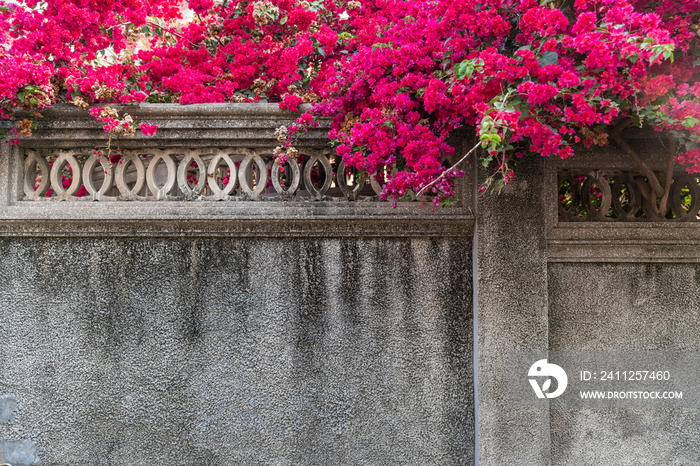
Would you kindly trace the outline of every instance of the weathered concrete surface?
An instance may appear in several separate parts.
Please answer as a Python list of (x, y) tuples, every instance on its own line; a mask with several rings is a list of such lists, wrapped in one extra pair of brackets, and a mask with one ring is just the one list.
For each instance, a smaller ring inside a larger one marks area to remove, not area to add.
[[(266, 147), (273, 148), (278, 144), (274, 135), (276, 127), (292, 125), (300, 114), (281, 109), (278, 104), (246, 103), (233, 103), (182, 105), (176, 104), (144, 104), (138, 106), (122, 105), (111, 105), (122, 114), (129, 114), (139, 123), (156, 124), (159, 128), (155, 135), (147, 136), (139, 132), (132, 138), (121, 138), (118, 143), (121, 148), (140, 147), (171, 147), (175, 146), (194, 147), (204, 140), (209, 141), (210, 147), (225, 147), (236, 141), (235, 145), (246, 147)], [(22, 147), (61, 147), (65, 148), (90, 147), (97, 141), (106, 141), (103, 128), (87, 111), (70, 104), (57, 104), (42, 112), (43, 117), (37, 124), (37, 130), (31, 138), (23, 138)], [(317, 128), (310, 128), (308, 132), (300, 135), (295, 145), (299, 147), (327, 147), (328, 141), (327, 136), (331, 120), (321, 119)], [(0, 128), (13, 128), (17, 124), (6, 120), (0, 123)], [(304, 113), (310, 108), (310, 104), (302, 104), (299, 110)], [(25, 116), (18, 113), (17, 118)]]
[(478, 297), (478, 366), (479, 464), (492, 466), (515, 465), (549, 465), (550, 447), (548, 410), (546, 405), (529, 410), (519, 409), (509, 401), (508, 372), (508, 354), (513, 351), (548, 350), (547, 261), (546, 255), (543, 177), (543, 159), (531, 158), (519, 162), (516, 179), (499, 196), (480, 196), (477, 217), (476, 249)]
[(473, 463), (471, 242), (457, 239), (94, 239), (4, 238), (0, 244), (0, 396), (13, 396), (18, 403), (12, 421), (0, 426), (0, 440), (36, 442), (44, 465), (461, 465)]
[[(618, 264), (562, 264), (549, 265), (550, 333), (551, 350), (626, 351), (700, 351), (700, 298), (700, 264), (644, 264), (626, 263)], [(593, 464), (628, 465), (700, 465), (700, 411), (675, 409), (664, 406), (655, 408), (651, 405), (640, 409), (594, 410), (573, 410), (555, 409), (553, 404), (551, 411), (552, 457), (554, 465), (589, 465)]]

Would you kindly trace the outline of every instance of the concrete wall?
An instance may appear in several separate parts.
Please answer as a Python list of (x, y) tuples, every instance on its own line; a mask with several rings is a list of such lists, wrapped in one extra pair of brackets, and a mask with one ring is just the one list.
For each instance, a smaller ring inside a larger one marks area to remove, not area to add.
[[(475, 233), (477, 344), (477, 443), (480, 465), (558, 465), (577, 466), (600, 465), (700, 465), (700, 406), (672, 409), (668, 405), (610, 409), (600, 408), (580, 409), (564, 408), (548, 401), (525, 408), (509, 400), (508, 353), (519, 351), (647, 351), (700, 351), (700, 224), (674, 221), (656, 222), (560, 222), (557, 213), (557, 172), (562, 169), (578, 169), (584, 173), (601, 168), (635, 171), (635, 167), (614, 145), (587, 155), (585, 159), (547, 160), (532, 158), (519, 161), (514, 182), (498, 196), (479, 198)], [(663, 170), (663, 154), (650, 134), (632, 134), (631, 143), (655, 170)]]
[[(457, 465), (473, 463), (471, 242), (463, 240), (404, 239), (280, 240), (30, 239), (0, 240), (0, 396), (11, 397), (18, 405), (10, 423), (0, 423), (1, 452), (11, 456), (12, 465), (27, 464), (33, 453), (46, 465), (371, 465)], [(11, 441), (33, 441), (21, 457)]]
[(533, 159), (519, 170), (516, 183), (497, 196), (485, 196), (480, 199), (476, 231), (477, 309), (478, 341), (478, 434), (479, 464), (489, 465), (522, 464), (533, 465), (548, 464), (550, 447), (549, 424), (549, 413), (546, 405), (539, 409), (519, 409), (509, 401), (508, 368), (508, 354), (513, 351), (547, 350), (548, 340), (546, 254), (544, 206), (543, 190), (543, 160)]
[[(700, 351), (700, 264), (645, 264), (635, 263), (609, 264), (602, 263), (570, 264), (556, 263), (549, 266), (549, 321), (550, 349), (554, 351)], [(690, 410), (649, 403), (645, 406), (621, 409), (551, 410), (552, 463), (556, 465), (579, 465), (602, 464), (627, 465), (700, 465), (700, 406)]]
[[(610, 350), (700, 350), (700, 252), (699, 223), (647, 222), (558, 222), (557, 179), (559, 170), (635, 169), (614, 146), (563, 161), (528, 158), (518, 161), (515, 180), (499, 195), (472, 199), (473, 188), (487, 175), (474, 169), (459, 188), (464, 204), (431, 213), (417, 202), (386, 203), (335, 198), (255, 201), (67, 202), (22, 201), (22, 147), (46, 150), (92, 146), (104, 134), (99, 125), (69, 106), (47, 112), (35, 137), (12, 149), (0, 145), (0, 460), (22, 465), (471, 465), (700, 465), (700, 416), (696, 410), (562, 410), (548, 402), (524, 409), (509, 401), (508, 354), (515, 351)], [(293, 122), (294, 116), (271, 106), (227, 104), (218, 106), (145, 106), (131, 113), (161, 127), (155, 137), (124, 141), (133, 150), (152, 148), (275, 147), (274, 127)], [(630, 142), (656, 171), (665, 165), (652, 136)], [(301, 148), (326, 147), (324, 127), (300, 140)]]

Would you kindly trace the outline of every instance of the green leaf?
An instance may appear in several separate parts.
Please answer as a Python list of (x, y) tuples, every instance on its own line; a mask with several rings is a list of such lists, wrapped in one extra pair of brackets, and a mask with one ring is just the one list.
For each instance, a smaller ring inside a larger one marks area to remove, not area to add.
[(546, 51), (538, 61), (541, 67), (543, 67), (552, 64), (558, 65), (558, 55), (556, 52), (552, 51)]
[(288, 17), (286, 16), (280, 20), (280, 25), (282, 25), (286, 24)]
[(457, 80), (463, 80), (464, 78), (467, 74), (467, 70), (469, 66), (469, 60), (464, 60), (464, 61), (458, 64), (455, 68), (455, 76)]
[(700, 66), (700, 60), (695, 60), (693, 63), (693, 67)]
[(455, 76), (457, 80), (467, 79), (471, 77), (475, 70), (480, 71), (483, 69), (484, 61), (480, 58), (476, 59), (466, 60), (463, 61), (455, 67)]
[(697, 119), (691, 116), (686, 116), (683, 122), (682, 121), (682, 125), (690, 129), (697, 125), (700, 121), (700, 120)]
[(372, 49), (372, 51), (375, 51), (376, 49), (383, 48), (392, 48), (393, 44), (394, 43), (390, 42), (388, 43), (377, 43), (373, 44)]

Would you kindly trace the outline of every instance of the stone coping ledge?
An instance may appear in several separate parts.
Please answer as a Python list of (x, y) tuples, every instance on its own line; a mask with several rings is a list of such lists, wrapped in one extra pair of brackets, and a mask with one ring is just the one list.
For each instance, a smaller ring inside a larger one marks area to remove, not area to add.
[[(204, 104), (188, 105), (170, 104), (110, 105), (119, 110), (121, 115), (127, 113), (133, 117), (136, 124), (145, 123), (158, 125), (159, 129), (154, 136), (146, 136), (139, 132), (132, 138), (119, 137), (112, 145), (125, 149), (149, 147), (179, 147), (224, 146), (237, 145), (251, 147), (275, 146), (279, 144), (273, 135), (276, 128), (293, 124), (300, 114), (310, 108), (310, 104), (300, 105), (300, 113), (279, 109), (278, 104), (230, 104)], [(21, 138), (21, 146), (27, 148), (74, 148), (80, 146), (105, 146), (108, 138), (102, 127), (86, 110), (69, 104), (58, 104), (42, 112), (42, 117), (37, 122), (37, 129), (32, 137)], [(298, 136), (297, 147), (328, 147), (327, 135), (330, 128), (330, 119), (320, 119), (318, 128), (312, 128)], [(0, 128), (10, 128), (16, 126), (16, 122), (2, 121)], [(18, 113), (17, 119), (28, 116)]]
[(203, 201), (191, 202), (169, 201), (131, 201), (93, 202), (88, 199), (82, 200), (61, 201), (48, 199), (40, 201), (17, 201), (0, 210), (0, 219), (49, 219), (56, 218), (117, 220), (127, 218), (137, 219), (170, 218), (181, 218), (204, 219), (208, 218), (235, 219), (268, 217), (291, 218), (355, 218), (369, 216), (380, 216), (390, 218), (473, 218), (468, 207), (451, 206), (446, 208), (434, 207), (431, 202), (423, 206), (421, 202), (399, 202), (394, 209), (390, 201), (346, 201), (339, 197), (337, 201), (296, 200), (290, 201)]
[(364, 237), (398, 238), (405, 237), (454, 237), (471, 238), (474, 227), (474, 220), (462, 216), (433, 218), (427, 217), (390, 216), (379, 218), (335, 217), (306, 219), (282, 218), (240, 218), (223, 220), (201, 219), (165, 219), (149, 220), (145, 219), (97, 220), (0, 219), (0, 237), (158, 237), (185, 238), (200, 237), (205, 238), (220, 237), (253, 238), (270, 237), (286, 238), (313, 237), (319, 238)]
[(548, 262), (648, 262), (652, 263), (671, 262), (681, 262), (700, 263), (700, 223), (680, 222), (594, 222), (578, 223), (560, 222), (547, 230)]
[[(175, 104), (161, 104), (143, 103), (138, 105), (120, 104), (95, 104), (90, 107), (103, 107), (108, 106), (116, 109), (121, 113), (127, 113), (133, 117), (141, 119), (155, 118), (173, 120), (234, 120), (242, 122), (260, 119), (272, 120), (277, 119), (293, 120), (311, 108), (311, 104), (300, 104), (298, 113), (280, 109), (277, 103), (218, 103), (185, 105)], [(95, 121), (87, 109), (82, 109), (70, 104), (57, 104), (40, 112), (42, 116), (37, 122), (38, 127), (59, 122), (68, 126), (75, 125), (83, 125), (87, 121), (92, 126), (101, 127), (100, 123)], [(29, 115), (18, 111), (16, 115), (19, 120)], [(330, 119), (323, 119), (319, 121), (329, 127)], [(4, 120), (2, 125), (11, 125), (14, 123)]]
[(581, 262), (610, 263), (700, 263), (700, 240), (688, 240), (684, 241), (664, 240), (572, 240), (568, 241), (558, 240), (549, 240), (547, 250), (548, 262), (564, 262), (577, 263)]
[(679, 222), (675, 221), (661, 222), (640, 221), (638, 222), (560, 222), (552, 228), (548, 228), (547, 237), (551, 240), (660, 240), (682, 241), (687, 240), (700, 241), (700, 223), (692, 222)]

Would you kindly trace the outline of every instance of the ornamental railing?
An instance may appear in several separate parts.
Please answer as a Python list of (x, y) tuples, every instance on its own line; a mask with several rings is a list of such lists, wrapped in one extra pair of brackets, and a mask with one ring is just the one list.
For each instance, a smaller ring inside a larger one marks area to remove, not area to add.
[[(191, 105), (149, 104), (118, 109), (133, 117), (134, 122), (158, 126), (156, 134), (149, 136), (141, 134), (109, 140), (102, 126), (88, 112), (71, 105), (58, 104), (43, 112), (31, 137), (22, 137), (16, 145), (0, 144), (0, 236), (115, 236), (292, 237), (307, 235), (329, 237), (384, 236), (462, 236), (473, 224), (471, 177), (459, 178), (456, 187), (458, 202), (435, 210), (427, 198), (407, 193), (397, 202), (380, 202), (381, 182), (393, 168), (388, 167), (375, 178), (345, 167), (328, 141), (329, 120), (323, 119), (291, 141), (298, 154), (296, 160), (290, 159), (281, 167), (272, 155), (281, 142), (276, 137), (278, 128), (293, 126), (299, 115), (280, 109), (277, 104), (221, 104)], [(463, 153), (465, 144), (460, 137), (454, 137), (455, 152)], [(0, 128), (8, 131), (13, 123), (5, 121)]]
[[(18, 186), (11, 188), (10, 202), (35, 201), (281, 201), (380, 201), (381, 181), (390, 173), (361, 177), (356, 170), (347, 168), (330, 146), (327, 137), (330, 122), (321, 119), (319, 126), (301, 134), (294, 144), (299, 157), (280, 166), (273, 157), (274, 148), (281, 144), (276, 138), (276, 129), (294, 124), (296, 115), (279, 109), (276, 104), (219, 104), (186, 106), (149, 104), (120, 110), (133, 116), (136, 122), (156, 123), (159, 128), (154, 136), (137, 135), (133, 138), (120, 138), (109, 145), (102, 127), (85, 111), (73, 106), (59, 105), (46, 111), (32, 137), (23, 139), (18, 147), (13, 148), (9, 158), (17, 157), (19, 168), (7, 181)], [(430, 201), (428, 196), (417, 197), (409, 190), (399, 201)], [(469, 197), (469, 191), (457, 187), (461, 198)]]
[[(54, 150), (26, 149), (24, 160), (23, 200), (34, 201), (50, 200), (133, 201), (218, 201), (307, 199), (312, 200), (378, 200), (382, 189), (375, 176), (360, 179), (355, 171), (346, 168), (341, 158), (333, 157), (331, 149), (307, 149), (300, 153), (297, 161), (289, 161), (282, 166), (274, 160), (272, 149), (229, 147), (223, 148), (123, 150), (117, 163), (110, 163), (108, 157), (90, 149), (74, 150)], [(415, 200), (415, 196), (410, 192), (404, 200)]]
[[(579, 170), (574, 169), (558, 171), (558, 214), (560, 222), (597, 221), (623, 222), (644, 221), (662, 221), (695, 222), (700, 221), (700, 178), (686, 174), (675, 174), (669, 191), (666, 214), (662, 217), (655, 213), (647, 201), (642, 195), (640, 187), (647, 184), (646, 178), (635, 171), (613, 170)], [(657, 173), (658, 179), (663, 179), (663, 173)]]

